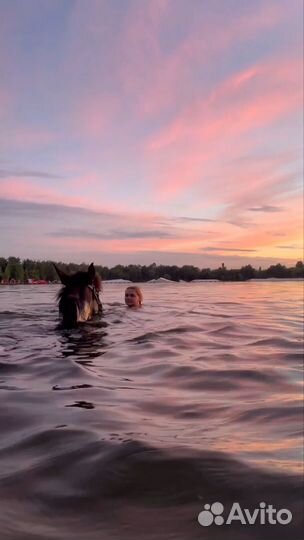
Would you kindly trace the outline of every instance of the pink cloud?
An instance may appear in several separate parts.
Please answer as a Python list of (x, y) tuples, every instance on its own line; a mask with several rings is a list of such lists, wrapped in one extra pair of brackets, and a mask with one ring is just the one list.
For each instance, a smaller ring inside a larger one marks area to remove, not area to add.
[[(247, 147), (252, 149), (252, 138), (257, 130), (262, 130), (300, 109), (302, 94), (299, 78), (298, 64), (292, 58), (279, 61), (275, 60), (261, 65), (253, 66), (225, 81), (212, 92), (208, 99), (189, 105), (180, 116), (146, 143), (146, 155), (156, 172), (159, 163), (158, 176), (155, 185), (157, 197), (166, 200), (192, 185), (197, 183), (214, 171), (219, 155), (222, 163), (239, 155)], [(220, 182), (224, 190), (228, 185), (226, 179), (224, 184), (223, 174)]]
[[(202, 253), (207, 252), (210, 245), (210, 238), (202, 240), (204, 237), (202, 231), (186, 235), (181, 234), (169, 239), (165, 239), (157, 238), (157, 230), (155, 238), (133, 238), (131, 242), (127, 239), (82, 238), (80, 232), (79, 237), (57, 238), (50, 238), (50, 244), (61, 246), (67, 246), (71, 249), (83, 249), (97, 253), (102, 252), (129, 253), (144, 252), (181, 253)], [(217, 239), (213, 239), (211, 245), (218, 248), (217, 253), (227, 257), (227, 249), (231, 250), (231, 254), (235, 253), (237, 256), (241, 250), (246, 251), (246, 256), (253, 258), (263, 255), (266, 256), (278, 256), (278, 250), (275, 248), (278, 243), (278, 238), (274, 235), (277, 230), (277, 225), (274, 221), (267, 224), (268, 229), (264, 230), (262, 225), (254, 230), (242, 232), (237, 234), (235, 230), (233, 235), (230, 228), (222, 225), (216, 225), (218, 232)], [(282, 223), (286, 234), (284, 238), (284, 243), (296, 243), (301, 244), (296, 234), (297, 223), (292, 223), (285, 215)], [(302, 256), (299, 248), (298, 253), (296, 250), (291, 253), (284, 253), (286, 260), (293, 260), (298, 257)]]
[[(147, 143), (147, 150), (158, 150), (180, 142), (191, 134), (198, 135), (207, 139), (218, 136), (224, 127), (228, 133), (254, 127), (260, 123), (266, 124), (274, 118), (279, 117), (279, 109), (283, 106), (282, 115), (286, 112), (300, 106), (302, 94), (300, 68), (299, 63), (292, 57), (275, 59), (271, 62), (253, 66), (238, 73), (221, 83), (212, 91), (210, 95), (187, 105), (183, 112), (167, 127)], [(234, 125), (229, 125), (229, 119), (238, 121), (238, 129), (234, 129)], [(254, 80), (260, 84), (252, 85)]]
[(199, 242), (179, 238), (167, 240), (168, 239), (148, 238), (141, 239), (143, 238), (132, 239), (131, 248), (130, 245), (130, 239), (125, 239), (121, 240), (117, 239), (105, 239), (83, 238), (82, 240), (81, 235), (77, 238), (50, 238), (49, 243), (61, 245), (68, 245), (69, 249), (76, 248), (90, 250), (96, 251), (96, 253), (102, 251), (120, 253), (130, 253), (154, 251), (169, 252), (183, 251), (188, 253), (195, 252), (199, 246)]
[[(0, 195), (2, 199), (14, 200), (24, 202), (31, 202), (43, 204), (50, 204), (87, 209), (97, 213), (100, 212), (113, 217), (114, 224), (116, 220), (126, 227), (131, 226), (138, 227), (139, 223), (143, 226), (154, 226), (150, 225), (162, 218), (153, 212), (148, 213), (137, 209), (132, 211), (126, 210), (125, 205), (118, 204), (114, 201), (105, 201), (103, 197), (94, 193), (92, 188), (87, 196), (83, 194), (83, 188), (91, 181), (93, 185), (99, 182), (99, 177), (93, 174), (74, 180), (68, 180), (63, 182), (61, 187), (55, 186), (51, 187), (43, 185), (37, 181), (29, 180), (25, 180), (11, 176), (0, 181)], [(76, 194), (80, 186), (81, 194)], [(73, 191), (73, 194), (68, 194), (64, 191), (68, 192)]]
[(197, 20), (193, 19), (189, 27), (188, 33), (176, 45), (172, 52), (166, 52), (161, 49), (159, 37), (164, 24), (169, 25), (174, 21), (178, 26), (185, 15), (175, 3), (166, 2), (153, 2), (153, 9), (149, 9), (149, 5), (141, 3), (135, 5), (127, 17), (120, 44), (120, 52), (123, 58), (118, 75), (125, 93), (133, 97), (136, 110), (140, 117), (158, 116), (166, 109), (174, 109), (188, 101), (191, 96), (197, 96), (198, 86), (194, 76), (195, 72), (203, 70), (204, 66), (216, 61), (216, 57), (224, 54), (234, 46), (250, 39), (279, 25), (287, 20), (292, 14), (292, 8), (286, 16), (286, 10), (276, 2), (269, 2), (254, 9), (245, 9), (235, 17), (228, 18), (225, 25), (220, 25), (220, 32), (216, 30), (218, 26), (218, 12), (200, 10), (197, 14)]
[(22, 180), (12, 177), (7, 180), (1, 182), (1, 197), (5, 199), (10, 199), (25, 202), (38, 202), (46, 204), (63, 204), (69, 206), (83, 206), (83, 200), (72, 197), (66, 197), (62, 195), (54, 188), (49, 188), (28, 180)]
[[(248, 252), (248, 258), (263, 254), (263, 250), (268, 250), (266, 254), (275, 256), (276, 252), (278, 225), (278, 215), (269, 213), (255, 224), (254, 229), (240, 229), (232, 224), (220, 222), (208, 223), (173, 223), (169, 220), (159, 228), (158, 223), (165, 219), (160, 216), (144, 213), (127, 213), (120, 215), (115, 214), (109, 207), (103, 208), (97, 204), (74, 196), (64, 196), (54, 189), (39, 186), (32, 182), (12, 178), (1, 183), (1, 197), (23, 201), (33, 201), (48, 204), (59, 204), (73, 207), (77, 206), (90, 208), (94, 210), (106, 211), (109, 217), (112, 211), (112, 218), (108, 225), (110, 230), (120, 229), (127, 231), (131, 228), (141, 230), (147, 229), (156, 236), (142, 238), (138, 237), (121, 239), (113, 237), (107, 238), (98, 238), (82, 237), (81, 229), (78, 236), (56, 237), (48, 236), (47, 243), (51, 246), (71, 250), (104, 252), (129, 253), (131, 248), (132, 253), (155, 251), (165, 253), (200, 253), (210, 246), (210, 241), (219, 248), (218, 253), (227, 254), (226, 248), (239, 250), (244, 249), (251, 249), (255, 250), (252, 254)], [(282, 201), (283, 210), (280, 214), (280, 230), (284, 230), (284, 243), (301, 243), (299, 236), (299, 214), (298, 209), (299, 201), (295, 198)], [(165, 229), (172, 236), (165, 238), (159, 237), (159, 231)], [(94, 229), (96, 233), (104, 233), (103, 227)], [(296, 258), (297, 252), (288, 253), (291, 259)]]
[[(254, 248), (261, 254), (264, 252), (270, 256), (275, 255), (275, 247), (278, 243), (277, 235), (278, 231), (284, 231), (284, 243), (294, 243), (301, 246), (303, 241), (303, 236), (301, 226), (301, 212), (299, 198), (295, 197), (287, 197), (281, 200), (280, 212), (259, 213), (252, 227), (239, 230), (239, 234), (235, 232), (233, 238), (226, 236), (229, 242), (237, 243), (238, 247), (247, 249)], [(299, 248), (297, 257), (301, 257), (301, 252)], [(296, 256), (296, 252), (290, 254), (291, 258)]]

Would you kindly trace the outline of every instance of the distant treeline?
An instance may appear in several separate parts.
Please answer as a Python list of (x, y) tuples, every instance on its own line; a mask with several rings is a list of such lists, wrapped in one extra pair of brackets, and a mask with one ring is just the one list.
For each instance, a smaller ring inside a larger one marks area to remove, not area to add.
[[(254, 278), (260, 279), (273, 277), (274, 278), (304, 278), (304, 266), (302, 261), (298, 261), (294, 267), (287, 267), (281, 264), (272, 265), (265, 269), (255, 269), (249, 264), (237, 269), (227, 269), (223, 263), (219, 268), (215, 269), (203, 268), (203, 269), (190, 265), (185, 265), (181, 267), (176, 266), (149, 264), (151, 265), (131, 265), (125, 266), (121, 265), (117, 265), (111, 268), (95, 265), (103, 280), (116, 279), (123, 279), (130, 280), (134, 282), (143, 282), (162, 277), (168, 279), (176, 281), (182, 280), (187, 281), (191, 281), (195, 279), (217, 279), (223, 281), (243, 281)], [(28, 259), (21, 260), (19, 257), (11, 257), (7, 258), (0, 257), (0, 282), (9, 282), (13, 280), (17, 282), (26, 282), (30, 279), (37, 280), (44, 280), (52, 282), (57, 281), (58, 277), (54, 268), (52, 261), (36, 261)], [(85, 263), (79, 264), (71, 263), (67, 264), (58, 262), (56, 264), (62, 269), (69, 273), (71, 273), (81, 270), (87, 270), (88, 265)]]

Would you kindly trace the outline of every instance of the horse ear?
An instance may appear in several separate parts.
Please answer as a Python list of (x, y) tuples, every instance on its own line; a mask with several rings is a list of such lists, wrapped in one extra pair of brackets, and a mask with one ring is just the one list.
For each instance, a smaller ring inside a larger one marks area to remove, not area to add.
[(63, 271), (59, 269), (55, 263), (53, 263), (53, 265), (59, 277), (61, 282), (63, 285), (67, 285), (68, 283), (69, 276)]
[(89, 283), (92, 284), (94, 280), (96, 273), (95, 268), (93, 263), (91, 263), (88, 268), (88, 273)]

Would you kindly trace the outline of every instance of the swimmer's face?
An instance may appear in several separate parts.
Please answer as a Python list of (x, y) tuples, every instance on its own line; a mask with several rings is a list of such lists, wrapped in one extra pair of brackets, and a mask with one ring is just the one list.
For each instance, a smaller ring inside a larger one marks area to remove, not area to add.
[(138, 295), (135, 290), (131, 288), (127, 288), (125, 292), (125, 302), (128, 307), (139, 307), (140, 305), (140, 299)]

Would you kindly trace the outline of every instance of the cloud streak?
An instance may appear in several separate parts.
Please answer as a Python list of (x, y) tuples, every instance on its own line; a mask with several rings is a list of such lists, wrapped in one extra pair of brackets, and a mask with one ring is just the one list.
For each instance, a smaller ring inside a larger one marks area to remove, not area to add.
[(252, 253), (257, 251), (254, 249), (245, 249), (230, 247), (232, 248), (227, 248), (219, 246), (220, 247), (208, 247), (200, 248), (204, 251), (209, 252), (245, 252)]
[(249, 211), (254, 212), (272, 212), (270, 213), (276, 212), (280, 212), (282, 209), (279, 207), (268, 205), (262, 205), (264, 206), (254, 207), (248, 208)]
[(23, 169), (17, 170), (19, 169), (0, 169), (0, 178), (5, 178), (18, 177), (25, 178), (35, 178), (58, 179), (62, 179), (63, 177), (62, 175), (39, 171), (35, 171)]
[(127, 239), (152, 238), (156, 239), (161, 238), (169, 238), (173, 236), (172, 234), (166, 231), (152, 231), (144, 230), (146, 231), (118, 230), (111, 230), (105, 233), (99, 233), (91, 231), (75, 228), (77, 229), (64, 229), (48, 233), (48, 237), (49, 236), (56, 238), (77, 238), (84, 239), (88, 238), (103, 239)]

